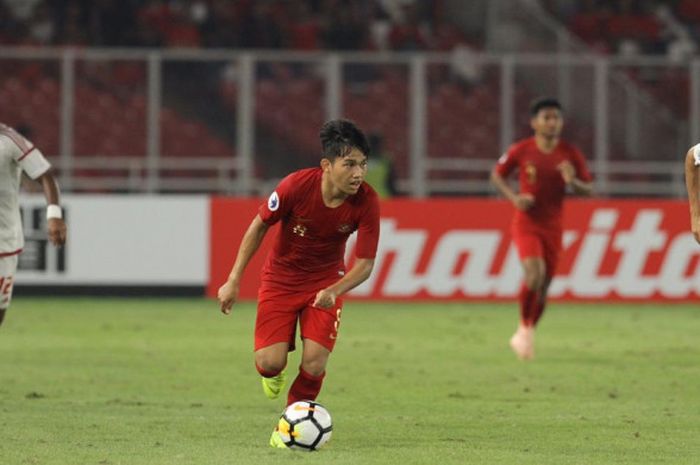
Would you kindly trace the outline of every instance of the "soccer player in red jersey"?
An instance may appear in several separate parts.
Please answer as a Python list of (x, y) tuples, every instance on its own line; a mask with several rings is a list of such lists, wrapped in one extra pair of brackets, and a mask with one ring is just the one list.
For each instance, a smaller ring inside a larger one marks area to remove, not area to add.
[(691, 220), (691, 230), (696, 241), (700, 244), (700, 176), (698, 172), (700, 169), (700, 143), (688, 149), (685, 159), (685, 179), (689, 204)]
[[(556, 269), (562, 241), (562, 203), (568, 187), (576, 194), (590, 195), (592, 191), (592, 179), (580, 150), (560, 139), (563, 126), (562, 108), (559, 102), (552, 98), (540, 98), (531, 104), (531, 125), (535, 136), (514, 143), (501, 157), (491, 174), (491, 180), (502, 195), (512, 202), (516, 209), (512, 225), (512, 234), (524, 271), (524, 281), (519, 295), (520, 307), (520, 326), (509, 342), (519, 359), (530, 359), (534, 357), (534, 330), (545, 309), (548, 289)], [(507, 183), (506, 178), (517, 168), (520, 192), (515, 192)]]
[[(379, 202), (376, 192), (364, 181), (370, 149), (365, 135), (349, 120), (332, 120), (323, 125), (320, 135), (323, 152), (319, 167), (297, 171), (284, 178), (260, 209), (244, 236), (228, 280), (218, 291), (221, 311), (227, 315), (237, 299), (244, 269), (260, 245), (270, 226), (281, 223), (278, 237), (262, 271), (255, 331), (255, 365), (262, 377), (263, 390), (270, 399), (278, 397), (285, 385), (288, 351), (294, 350), (297, 321), (300, 327), (303, 350), (299, 372), (288, 392), (287, 405), (300, 400), (314, 400), (320, 391), (328, 359), (336, 341), (343, 303), (341, 296), (367, 279), (372, 271), (379, 237)], [(358, 232), (354, 266), (346, 272), (344, 262), (345, 243), (354, 230)], [(273, 447), (285, 447), (275, 430), (270, 442)]]

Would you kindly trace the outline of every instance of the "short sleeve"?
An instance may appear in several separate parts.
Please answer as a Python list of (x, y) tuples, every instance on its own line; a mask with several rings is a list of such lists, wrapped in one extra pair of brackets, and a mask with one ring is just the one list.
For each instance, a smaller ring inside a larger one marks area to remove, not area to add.
[(694, 166), (700, 166), (700, 144), (696, 145), (691, 149), (692, 151), (694, 162)]
[(272, 225), (276, 223), (286, 216), (290, 212), (293, 203), (294, 187), (294, 183), (291, 175), (282, 180), (268, 198), (266, 202), (260, 205), (258, 212), (260, 217), (265, 224)]
[(37, 148), (33, 147), (31, 150), (18, 159), (19, 163), (23, 171), (32, 179), (36, 179), (47, 172), (50, 169), (51, 165)]
[(0, 136), (4, 137), (6, 142), (4, 146), (12, 158), (30, 178), (36, 179), (48, 171), (51, 166), (41, 152), (30, 142), (12, 128), (2, 125), (0, 128)]
[(371, 259), (375, 258), (379, 239), (380, 221), (379, 201), (377, 196), (374, 192), (368, 199), (367, 205), (359, 221), (357, 242), (355, 254), (357, 258), (362, 258)]
[(499, 158), (495, 168), (496, 173), (503, 177), (509, 176), (518, 165), (518, 153), (515, 149), (515, 146), (512, 146)]
[(577, 178), (584, 182), (591, 182), (593, 178), (587, 166), (585, 158), (581, 152), (577, 149), (573, 148), (571, 152), (571, 162), (575, 169)]

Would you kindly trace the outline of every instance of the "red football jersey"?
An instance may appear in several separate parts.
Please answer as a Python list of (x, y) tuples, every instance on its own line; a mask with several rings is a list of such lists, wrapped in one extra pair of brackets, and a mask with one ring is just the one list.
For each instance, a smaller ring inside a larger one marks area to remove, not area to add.
[(566, 193), (566, 185), (557, 166), (564, 161), (569, 161), (575, 169), (577, 178), (585, 182), (589, 182), (593, 179), (586, 165), (585, 159), (580, 150), (561, 140), (551, 153), (544, 153), (538, 149), (534, 136), (513, 144), (499, 160), (495, 171), (504, 178), (509, 175), (517, 168), (519, 172), (519, 184), (521, 193), (531, 193), (534, 197), (534, 205), (524, 212), (517, 210), (514, 222), (515, 226), (542, 228), (561, 228), (562, 206), (564, 197)]
[(311, 168), (294, 172), (283, 179), (265, 203), (259, 207), (259, 216), (269, 226), (281, 221), (280, 231), (262, 272), (262, 283), (285, 289), (305, 291), (316, 291), (326, 287), (341, 278), (345, 272), (344, 258), (346, 241), (354, 231), (358, 231), (356, 254), (357, 258), (375, 258), (379, 235), (379, 203), (377, 194), (366, 182), (362, 184), (358, 192), (350, 196), (337, 208), (327, 207), (323, 201), (321, 190), (322, 168)]

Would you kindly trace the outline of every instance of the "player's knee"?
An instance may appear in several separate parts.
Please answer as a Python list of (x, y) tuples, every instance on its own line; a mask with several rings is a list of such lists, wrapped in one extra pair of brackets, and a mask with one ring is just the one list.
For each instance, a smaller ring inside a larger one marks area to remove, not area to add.
[(312, 358), (305, 358), (302, 363), (302, 369), (309, 374), (313, 376), (318, 376), (322, 375), (325, 371), (327, 359), (324, 357), (314, 357)]
[(275, 375), (279, 373), (285, 368), (286, 364), (286, 359), (281, 358), (277, 357), (265, 356), (256, 355), (255, 360), (256, 367), (258, 371), (262, 374)]
[(538, 290), (542, 287), (543, 281), (543, 276), (535, 267), (530, 269), (526, 270), (524, 280), (527, 287), (532, 290)]

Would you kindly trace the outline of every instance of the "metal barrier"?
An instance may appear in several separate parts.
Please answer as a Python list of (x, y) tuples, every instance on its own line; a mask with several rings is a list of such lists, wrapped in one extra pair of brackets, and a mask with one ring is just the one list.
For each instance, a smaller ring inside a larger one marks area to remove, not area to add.
[(263, 193), (287, 172), (318, 163), (317, 131), (325, 120), (341, 116), (352, 118), (367, 132), (380, 133), (396, 164), (402, 190), (411, 196), (489, 194), (488, 171), (509, 143), (529, 134), (527, 102), (543, 92), (558, 96), (567, 103), (565, 137), (583, 149), (596, 175), (597, 191), (603, 195), (682, 196), (682, 156), (700, 135), (700, 60), (679, 64), (663, 58), (622, 58), (583, 54), (483, 54), (459, 49), (449, 53), (312, 53), (263, 51), (119, 49), (41, 49), (0, 47), (0, 120), (12, 125), (31, 125), (32, 138), (60, 170), (64, 191), (173, 192), (214, 192), (250, 195)]

